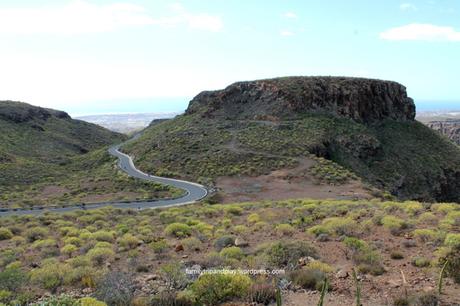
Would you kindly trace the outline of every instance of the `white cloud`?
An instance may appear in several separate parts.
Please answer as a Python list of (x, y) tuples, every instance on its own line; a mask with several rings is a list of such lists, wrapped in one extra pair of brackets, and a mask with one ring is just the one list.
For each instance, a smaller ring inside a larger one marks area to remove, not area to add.
[(287, 12), (282, 15), (282, 16), (289, 19), (296, 19), (298, 17), (297, 14), (296, 14), (293, 12)]
[(281, 32), (280, 30), (280, 35), (282, 36), (286, 36), (286, 37), (290, 36), (294, 36), (295, 34), (294, 32), (286, 30), (282, 30)]
[(440, 26), (429, 24), (420, 24), (415, 23), (393, 28), (392, 28), (380, 33), (380, 39), (399, 41), (407, 41), (405, 40), (414, 41), (460, 41), (460, 32), (449, 26)]
[(418, 9), (417, 8), (414, 4), (410, 3), (403, 3), (400, 5), (400, 9), (403, 11), (412, 11), (410, 10), (414, 11)]
[(156, 18), (150, 16), (144, 7), (128, 3), (116, 3), (104, 5), (99, 5), (81, 0), (75, 0), (64, 5), (29, 8), (0, 8), (0, 33), (16, 35), (39, 34), (47, 34), (70, 35), (90, 33), (98, 33), (112, 31), (124, 27), (152, 25), (165, 26), (186, 26), (190, 28), (216, 32), (222, 29), (223, 23), (220, 17), (203, 14), (196, 14), (188, 12), (178, 3), (171, 6), (174, 15), (168, 17)]

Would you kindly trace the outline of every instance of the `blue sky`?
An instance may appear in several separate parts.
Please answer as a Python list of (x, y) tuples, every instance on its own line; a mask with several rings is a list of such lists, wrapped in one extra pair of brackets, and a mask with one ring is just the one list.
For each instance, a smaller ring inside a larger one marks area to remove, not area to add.
[(179, 111), (184, 109), (190, 99), (201, 91), (222, 88), (235, 81), (291, 75), (333, 75), (356, 76), (394, 80), (404, 84), (420, 108), (460, 108), (460, 0), (427, 1), (317, 0), (186, 0), (179, 2), (163, 0), (137, 1), (94, 1), (88, 0), (64, 1), (6, 1), (0, 0), (0, 99), (20, 100), (38, 105), (62, 109), (74, 114), (117, 112), (136, 112)]

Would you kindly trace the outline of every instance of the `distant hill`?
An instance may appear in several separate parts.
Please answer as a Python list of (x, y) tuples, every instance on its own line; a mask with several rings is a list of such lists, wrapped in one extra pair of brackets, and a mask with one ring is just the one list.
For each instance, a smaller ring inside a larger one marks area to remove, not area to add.
[[(0, 206), (23, 206), (51, 204), (105, 200), (127, 196), (117, 192), (124, 191), (134, 192), (132, 196), (137, 197), (140, 193), (135, 193), (137, 184), (117, 170), (114, 159), (107, 154), (106, 149), (110, 144), (119, 143), (126, 139), (124, 135), (110, 131), (97, 125), (73, 119), (65, 112), (42, 108), (20, 102), (6, 101), (0, 101)], [(142, 197), (147, 192), (141, 191)]]
[(256, 177), (281, 169), (294, 169), (306, 159), (314, 159), (312, 155), (325, 158), (333, 162), (331, 167), (320, 165), (311, 167), (308, 175), (320, 174), (329, 183), (340, 180), (344, 172), (348, 171), (375, 187), (384, 190), (401, 199), (410, 199), (446, 201), (460, 201), (460, 149), (427, 127), (415, 120), (415, 105), (407, 95), (405, 87), (395, 82), (356, 78), (334, 77), (289, 77), (283, 78), (235, 83), (222, 90), (201, 93), (192, 100), (185, 114), (174, 119), (148, 128), (140, 138), (123, 148), (135, 157), (135, 161), (142, 169), (159, 174), (179, 176), (217, 183), (220, 177)]
[(449, 120), (439, 121), (431, 121), (427, 123), (428, 126), (433, 129), (439, 132), (443, 135), (450, 139), (457, 144), (460, 145), (460, 119), (457, 120), (453, 119), (447, 119)]

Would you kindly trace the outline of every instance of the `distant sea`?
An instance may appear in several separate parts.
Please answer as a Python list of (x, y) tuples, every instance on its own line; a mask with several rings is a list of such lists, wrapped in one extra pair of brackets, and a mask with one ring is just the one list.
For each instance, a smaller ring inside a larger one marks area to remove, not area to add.
[(146, 113), (181, 113), (187, 108), (191, 98), (185, 97), (178, 97), (176, 98), (166, 97), (164, 98), (129, 99), (124, 99), (108, 101), (97, 101), (90, 103), (83, 103), (79, 105), (71, 105), (65, 110), (73, 117), (108, 114), (123, 114)]
[(417, 112), (436, 111), (460, 111), (460, 101), (446, 101), (424, 100), (415, 100), (416, 108)]
[[(99, 101), (91, 103), (83, 103), (79, 105), (72, 105), (66, 108), (66, 111), (75, 117), (79, 116), (111, 114), (151, 113), (174, 112), (179, 113), (183, 112), (188, 106), (191, 97), (172, 97), (156, 98), (132, 99), (124, 99), (108, 101)], [(460, 111), (460, 101), (451, 101), (419, 100), (415, 100), (417, 112), (436, 111)]]

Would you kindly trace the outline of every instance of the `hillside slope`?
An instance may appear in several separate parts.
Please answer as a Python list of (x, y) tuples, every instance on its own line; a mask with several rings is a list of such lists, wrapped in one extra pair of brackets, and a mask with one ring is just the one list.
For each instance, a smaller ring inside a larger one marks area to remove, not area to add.
[[(415, 121), (415, 107), (412, 99), (408, 98), (404, 86), (394, 82), (364, 79), (326, 77), (321, 78), (295, 77), (235, 83), (223, 90), (212, 92), (203, 92), (192, 100), (185, 114), (174, 119), (148, 128), (141, 138), (123, 148), (135, 157), (135, 161), (142, 169), (162, 175), (172, 175), (196, 179), (203, 182), (212, 181), (224, 176), (258, 176), (279, 169), (297, 167), (302, 160), (316, 156), (323, 157), (335, 163), (320, 175), (329, 183), (339, 181), (344, 177), (356, 175), (365, 181), (402, 199), (449, 201), (460, 201), (460, 149), (424, 125)], [(326, 168), (319, 165), (306, 175), (314, 175)]]
[[(132, 198), (152, 196), (151, 191), (143, 190), (139, 193), (140, 187), (147, 189), (145, 184), (133, 180), (117, 170), (115, 160), (107, 154), (106, 150), (108, 145), (121, 142), (126, 139), (124, 135), (112, 132), (99, 126), (82, 121), (72, 119), (67, 113), (33, 106), (25, 103), (9, 101), (0, 101), (0, 206), (11, 206), (38, 205), (93, 201), (116, 199), (122, 199), (126, 196)], [(168, 192), (168, 188), (151, 185), (157, 189)]]

